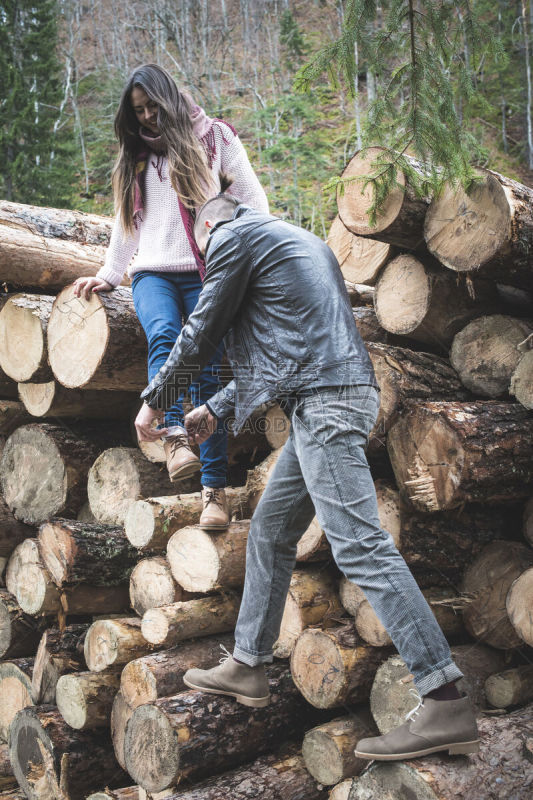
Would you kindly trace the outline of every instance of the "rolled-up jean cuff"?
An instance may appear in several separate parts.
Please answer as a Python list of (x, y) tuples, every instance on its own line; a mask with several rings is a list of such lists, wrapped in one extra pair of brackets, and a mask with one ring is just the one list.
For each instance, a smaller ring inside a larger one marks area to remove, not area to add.
[(458, 680), (465, 676), (453, 661), (435, 670), (421, 679), (415, 679), (415, 685), (419, 693), (423, 697), (433, 690), (450, 682)]
[(273, 656), (272, 652), (263, 654), (251, 653), (243, 650), (236, 645), (233, 652), (233, 657), (239, 661), (244, 663), (252, 667), (263, 664), (273, 663)]

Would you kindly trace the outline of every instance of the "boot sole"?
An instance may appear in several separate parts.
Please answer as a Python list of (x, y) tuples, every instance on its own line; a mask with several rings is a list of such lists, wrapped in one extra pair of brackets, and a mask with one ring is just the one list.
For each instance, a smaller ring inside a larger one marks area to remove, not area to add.
[(198, 462), (191, 462), (169, 474), (170, 482), (176, 482), (185, 479), (193, 475), (201, 469), (201, 464), (198, 460)]
[(204, 530), (208, 531), (213, 530), (227, 530), (229, 526), (229, 522), (226, 524), (200, 524), (197, 526)]
[(262, 708), (268, 706), (270, 702), (270, 695), (262, 698), (254, 698), (239, 694), (235, 692), (206, 688), (192, 683), (184, 678), (183, 679), (184, 684), (192, 689), (198, 690), (209, 694), (229, 696), (234, 698), (239, 703), (249, 707)]
[(480, 746), (480, 739), (474, 741), (451, 743), (411, 752), (394, 754), (375, 754), (362, 752), (355, 749), (354, 753), (356, 757), (372, 760), (387, 761), (415, 758), (441, 751), (448, 750), (449, 755), (465, 755), (479, 752)]

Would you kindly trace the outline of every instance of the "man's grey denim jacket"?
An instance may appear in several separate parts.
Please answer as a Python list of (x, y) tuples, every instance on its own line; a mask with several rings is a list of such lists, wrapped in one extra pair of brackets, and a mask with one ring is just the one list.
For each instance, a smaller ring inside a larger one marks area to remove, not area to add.
[(238, 431), (255, 408), (268, 401), (286, 398), (313, 387), (368, 384), (378, 388), (370, 358), (357, 328), (339, 265), (332, 251), (320, 238), (301, 228), (241, 204), (237, 207), (231, 220), (215, 225), (206, 247), (206, 276), (197, 305), (184, 326), (167, 360), (141, 396), (150, 407), (166, 409), (190, 385), (209, 362), (223, 338), (234, 379), (208, 401), (209, 410), (221, 420), (235, 414), (234, 430)]

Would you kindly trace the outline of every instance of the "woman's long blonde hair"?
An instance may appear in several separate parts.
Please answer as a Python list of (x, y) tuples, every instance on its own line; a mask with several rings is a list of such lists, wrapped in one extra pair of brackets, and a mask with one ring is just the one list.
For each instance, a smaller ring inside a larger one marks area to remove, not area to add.
[(123, 228), (131, 233), (133, 222), (137, 154), (147, 146), (139, 136), (140, 124), (132, 107), (131, 94), (134, 87), (140, 87), (152, 101), (158, 104), (158, 126), (163, 142), (166, 146), (171, 183), (185, 206), (190, 209), (202, 205), (208, 198), (213, 181), (208, 165), (205, 151), (200, 140), (194, 135), (191, 119), (192, 106), (188, 97), (179, 90), (175, 82), (168, 72), (156, 64), (145, 64), (135, 69), (125, 85), (114, 122), (115, 132), (120, 146), (119, 153), (112, 172), (112, 182), (116, 214), (120, 214)]

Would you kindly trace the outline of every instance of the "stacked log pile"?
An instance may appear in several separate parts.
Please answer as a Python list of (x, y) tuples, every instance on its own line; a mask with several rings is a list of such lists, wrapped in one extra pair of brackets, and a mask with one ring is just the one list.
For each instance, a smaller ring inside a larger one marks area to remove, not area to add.
[[(81, 254), (55, 258), (71, 273), (48, 278), (35, 246), (25, 239), (16, 255), (28, 265), (21, 284), (7, 270), (3, 278), (17, 290), (0, 310), (1, 435), (5, 440), (1, 463), (0, 557), (6, 560), (0, 604), (0, 787), (32, 798), (140, 800), (159, 791), (176, 800), (250, 797), (250, 786), (265, 800), (377, 797), (385, 786), (391, 797), (401, 797), (404, 784), (416, 798), (450, 798), (462, 779), (470, 787), (491, 786), (501, 778), (510, 796), (526, 799), (532, 784), (530, 717), (533, 698), (531, 606), (533, 602), (533, 418), (528, 391), (533, 322), (524, 300), (533, 289), (531, 270), (522, 252), (533, 213), (533, 192), (486, 170), (487, 192), (457, 202), (476, 203), (497, 219), (482, 224), (474, 243), (448, 193), (445, 210), (407, 189), (392, 198), (374, 230), (365, 219), (369, 198), (347, 187), (329, 237), (350, 289), (356, 323), (367, 343), (381, 389), (381, 410), (369, 449), (381, 522), (406, 560), (449, 641), (478, 714), (483, 739), (481, 755), (458, 759), (442, 756), (408, 764), (367, 766), (352, 753), (359, 738), (395, 728), (416, 703), (413, 679), (360, 588), (344, 580), (333, 563), (326, 536), (315, 518), (300, 542), (270, 677), (272, 705), (253, 710), (226, 698), (187, 690), (182, 677), (191, 666), (212, 667), (231, 649), (244, 578), (246, 544), (251, 518), (290, 428), (278, 407), (266, 411), (267, 433), (247, 432), (232, 442), (235, 475), (249, 469), (245, 484), (228, 489), (233, 518), (228, 532), (206, 532), (196, 527), (202, 504), (197, 482), (178, 488), (167, 480), (160, 447), (140, 449), (130, 435), (130, 420), (146, 379), (146, 346), (126, 286), (87, 301), (76, 298), (69, 283), (78, 274), (90, 274)], [(16, 218), (31, 220), (37, 235), (60, 236), (70, 214), (3, 204), (0, 222), (16, 230)], [(105, 245), (105, 223), (80, 217), (74, 245), (78, 252), (96, 229)], [(370, 161), (353, 158), (346, 175), (364, 174)], [(500, 190), (508, 203), (505, 239), (502, 204), (488, 201)], [(499, 241), (487, 252), (485, 226), (498, 231)], [(455, 220), (458, 233), (438, 229), (438, 219)], [(494, 752), (490, 736), (513, 755), (509, 761)], [(0, 252), (5, 262), (14, 257), (13, 237)]]

